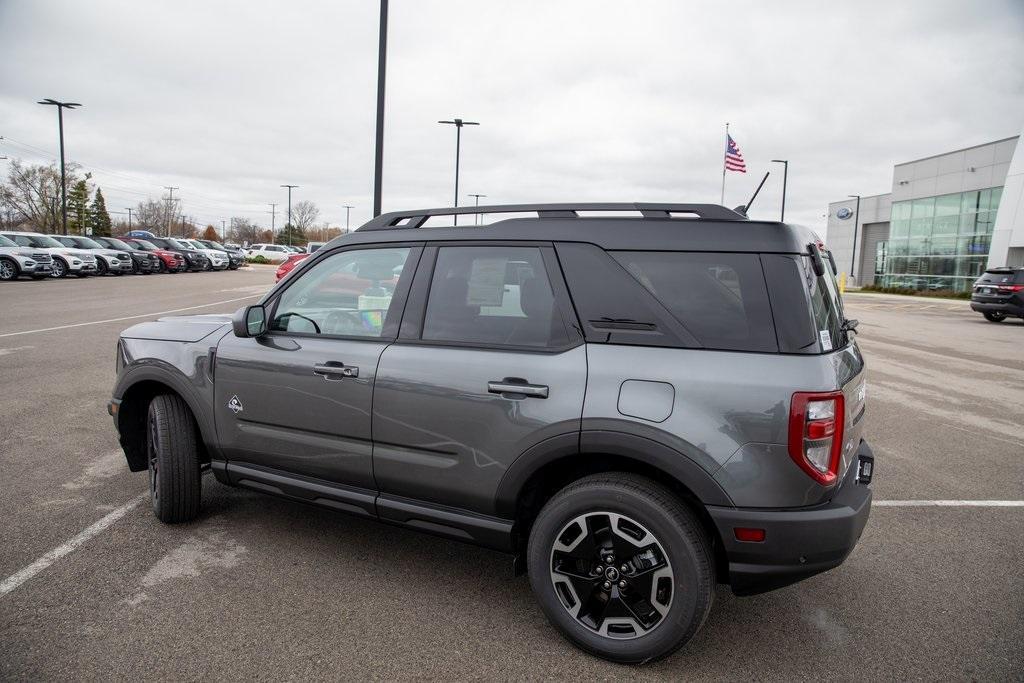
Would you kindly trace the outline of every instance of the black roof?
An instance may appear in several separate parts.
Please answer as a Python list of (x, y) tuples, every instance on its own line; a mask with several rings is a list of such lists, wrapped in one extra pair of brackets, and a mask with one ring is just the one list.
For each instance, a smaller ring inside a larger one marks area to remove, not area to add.
[[(673, 250), (781, 253), (802, 253), (817, 236), (806, 228), (770, 221), (754, 221), (725, 207), (712, 204), (670, 204), (636, 203), (624, 204), (564, 203), (424, 209), (387, 213), (373, 219), (354, 232), (334, 239), (329, 245), (401, 242), (487, 240), (561, 241), (592, 243), (609, 250)], [(502, 213), (536, 213), (537, 217), (515, 217), (480, 225), (462, 225), (447, 227), (421, 227), (430, 217), (485, 214), (491, 219)], [(623, 216), (587, 216), (586, 212), (623, 212)]]

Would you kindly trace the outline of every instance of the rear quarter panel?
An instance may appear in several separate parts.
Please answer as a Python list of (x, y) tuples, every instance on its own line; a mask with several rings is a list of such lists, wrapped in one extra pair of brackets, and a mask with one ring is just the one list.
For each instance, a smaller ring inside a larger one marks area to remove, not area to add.
[[(593, 344), (587, 344), (588, 380), (582, 423), (583, 430), (613, 430), (654, 438), (690, 459), (714, 477), (738, 507), (795, 507), (819, 503), (828, 498), (830, 491), (816, 484), (790, 459), (787, 448), (789, 407), (794, 391), (833, 391), (839, 388), (837, 355), (792, 355)], [(655, 384), (672, 385), (671, 393), (659, 388)]]

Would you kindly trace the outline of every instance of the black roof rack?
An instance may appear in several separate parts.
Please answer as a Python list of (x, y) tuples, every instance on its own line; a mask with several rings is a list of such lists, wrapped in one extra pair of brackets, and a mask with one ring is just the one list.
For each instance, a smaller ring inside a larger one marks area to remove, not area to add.
[(496, 205), (490, 206), (456, 207), (399, 211), (382, 214), (360, 227), (358, 231), (419, 228), (432, 216), (536, 212), (539, 218), (578, 218), (578, 211), (638, 211), (646, 218), (670, 218), (673, 213), (694, 214), (698, 219), (738, 221), (747, 220), (746, 216), (720, 205), (712, 204), (630, 203), (553, 203), (547, 204)]

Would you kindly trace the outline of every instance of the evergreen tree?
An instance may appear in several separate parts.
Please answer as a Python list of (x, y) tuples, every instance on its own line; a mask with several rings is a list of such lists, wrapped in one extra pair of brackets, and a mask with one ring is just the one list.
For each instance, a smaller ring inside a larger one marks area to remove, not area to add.
[(90, 210), (90, 224), (93, 236), (102, 236), (107, 237), (111, 236), (112, 222), (105, 206), (105, 201), (101, 191), (98, 187)]
[(291, 235), (290, 244), (294, 246), (304, 246), (307, 241), (305, 231), (301, 226), (286, 224), (285, 228), (278, 233), (276, 242), (279, 244), (289, 244), (289, 232)]
[(89, 198), (89, 192), (87, 182), (84, 178), (74, 183), (68, 191), (67, 201), (68, 211), (68, 230), (70, 234), (84, 235), (88, 233), (86, 229), (89, 224), (88, 210)]

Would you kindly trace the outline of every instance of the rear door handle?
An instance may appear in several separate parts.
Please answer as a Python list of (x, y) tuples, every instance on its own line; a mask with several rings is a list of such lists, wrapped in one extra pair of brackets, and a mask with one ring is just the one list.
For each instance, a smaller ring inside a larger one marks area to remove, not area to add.
[(506, 378), (500, 381), (492, 381), (488, 382), (488, 389), (489, 393), (500, 394), (517, 394), (529, 397), (541, 398), (546, 399), (549, 395), (549, 387), (545, 385), (538, 385), (526, 383), (523, 379), (515, 382), (516, 378)]
[(339, 361), (329, 361), (323, 364), (317, 364), (313, 366), (313, 373), (322, 376), (328, 380), (355, 377), (359, 377), (359, 368), (355, 366), (347, 366)]

